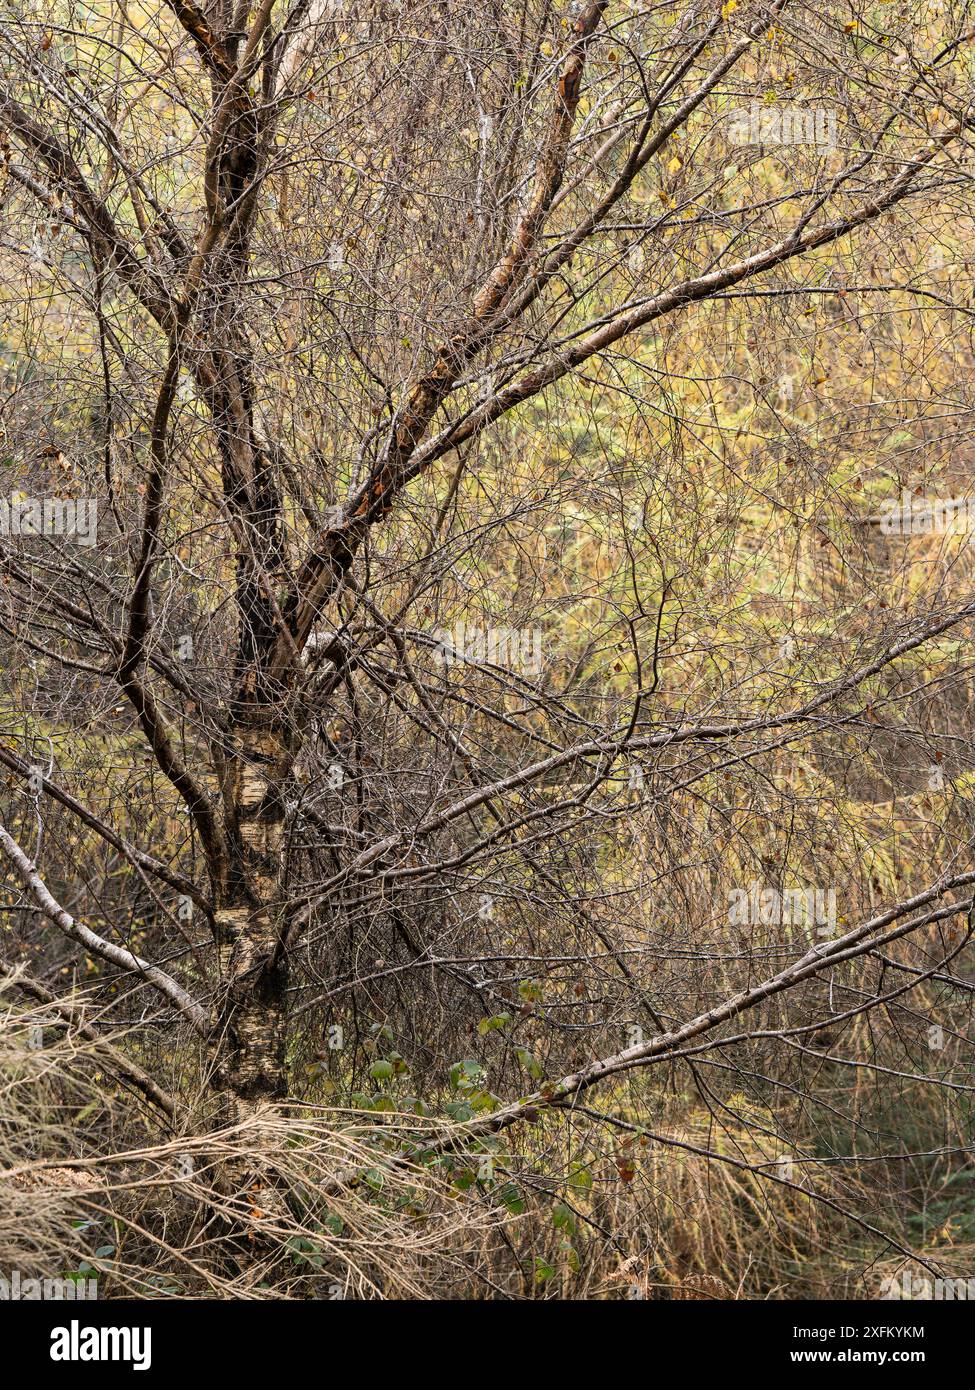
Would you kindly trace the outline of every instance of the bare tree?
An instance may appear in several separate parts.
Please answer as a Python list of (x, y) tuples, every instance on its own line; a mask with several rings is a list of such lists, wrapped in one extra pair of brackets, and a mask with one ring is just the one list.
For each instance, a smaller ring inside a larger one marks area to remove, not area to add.
[[(968, 1085), (926, 1064), (925, 1030), (945, 1026), (966, 1065), (967, 958), (972, 892), (967, 641), (975, 608), (966, 538), (936, 514), (921, 543), (890, 537), (891, 500), (965, 492), (971, 359), (969, 6), (888, 5), (886, 30), (854, 7), (767, 3), (383, 3), (355, 15), (345, 4), (166, 0), (146, 19), (112, 3), (86, 11), (16, 0), (0, 26), (7, 501), (0, 602), (6, 670), (0, 729), (11, 905), (48, 988), (87, 959), (115, 1014), (182, 1028), (202, 1044), (209, 1083), (237, 1117), (315, 1086), (330, 1069), (329, 1027), (352, 1039), (351, 1084), (428, 1076), (440, 1079), (472, 1035), (497, 1048), (489, 1090), (479, 1061), (461, 1077), (447, 1149), (556, 1108), (625, 1128), (625, 1114), (588, 1110), (590, 1087), (666, 1063), (724, 1124), (735, 1108), (722, 1084), (800, 1094), (838, 1037), (850, 1044), (835, 1064), (878, 1076), (918, 1068), (879, 1059), (877, 1030), (906, 1030), (930, 1086)], [(80, 498), (97, 508), (97, 539), (82, 528)], [(794, 1153), (784, 1120), (772, 1150)]]

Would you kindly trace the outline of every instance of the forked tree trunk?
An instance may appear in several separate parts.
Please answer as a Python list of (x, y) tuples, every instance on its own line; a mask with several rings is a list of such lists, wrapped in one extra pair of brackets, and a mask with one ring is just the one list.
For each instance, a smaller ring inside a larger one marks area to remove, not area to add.
[(237, 339), (219, 356), (221, 389), (214, 414), (223, 462), (225, 491), (238, 523), (236, 593), (238, 632), (231, 714), (226, 732), (229, 748), (221, 775), (225, 851), (215, 873), (216, 899), (215, 920), (221, 980), (214, 1080), (218, 1089), (235, 1097), (241, 1109), (286, 1095), (285, 1053), (287, 957), (281, 938), (283, 862), (284, 786), (292, 766), (296, 734), (287, 726), (287, 690), (265, 676), (279, 628), (271, 586), (284, 568), (280, 534), (280, 503), (267, 457), (254, 434), (247, 341)]

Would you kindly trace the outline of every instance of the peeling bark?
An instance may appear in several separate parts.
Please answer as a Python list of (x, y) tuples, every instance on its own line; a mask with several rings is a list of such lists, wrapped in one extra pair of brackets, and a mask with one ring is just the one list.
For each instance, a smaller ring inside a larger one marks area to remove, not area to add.
[(278, 906), (282, 862), (284, 809), (280, 786), (293, 757), (287, 738), (272, 726), (258, 722), (251, 711), (237, 751), (230, 761), (223, 795), (228, 816), (227, 839), (231, 849), (215, 915), (221, 976), (221, 998), (218, 1011), (220, 1057), (216, 1084), (246, 1104), (277, 1100), (286, 1094), (285, 1068), (287, 955), (278, 949), (282, 924)]

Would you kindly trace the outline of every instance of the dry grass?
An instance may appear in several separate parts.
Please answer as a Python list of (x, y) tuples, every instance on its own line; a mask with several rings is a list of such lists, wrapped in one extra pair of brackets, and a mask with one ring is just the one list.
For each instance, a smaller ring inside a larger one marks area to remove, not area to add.
[[(403, 1157), (426, 1123), (414, 1117), (296, 1105), (258, 1111), (236, 1125), (214, 1127), (198, 1114), (176, 1133), (106, 1069), (104, 1048), (61, 1023), (46, 1005), (24, 1005), (10, 985), (0, 991), (0, 1275), (19, 1269), (24, 1277), (96, 1276), (101, 1298), (386, 1299), (689, 1299), (870, 1297), (911, 1262), (857, 1225), (857, 1216), (880, 1208), (871, 1167), (798, 1167), (781, 1182), (773, 1115), (734, 1096), (735, 1119), (716, 1125), (710, 1112), (683, 1095), (657, 1096), (653, 1138), (620, 1134), (591, 1118), (548, 1115), (520, 1129), (497, 1154), (494, 1182), (459, 1182), (457, 1161), (418, 1164)], [(938, 1244), (910, 1252), (950, 1276), (970, 1273), (974, 1248), (945, 1230)], [(640, 1092), (604, 1097), (613, 1113), (640, 1123)], [(921, 1101), (911, 1115), (919, 1142), (944, 1119)], [(522, 1199), (513, 1207), (500, 1199), (513, 1185)]]

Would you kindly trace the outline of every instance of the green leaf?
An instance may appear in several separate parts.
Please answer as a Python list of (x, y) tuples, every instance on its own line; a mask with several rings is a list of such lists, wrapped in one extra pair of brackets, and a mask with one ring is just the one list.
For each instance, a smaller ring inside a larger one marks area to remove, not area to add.
[(505, 1012), (494, 1016), (487, 1017), (479, 1021), (477, 1029), (479, 1035), (484, 1036), (493, 1031), (502, 1029), (508, 1025), (512, 1020), (512, 1014)]
[(543, 1284), (549, 1279), (556, 1275), (555, 1267), (540, 1257), (535, 1256), (534, 1259), (534, 1279), (537, 1284)]
[(581, 1164), (573, 1163), (570, 1169), (569, 1186), (577, 1191), (586, 1191), (591, 1189), (593, 1185), (593, 1180), (591, 1172)]
[(497, 1191), (497, 1196), (504, 1206), (514, 1215), (522, 1215), (526, 1209), (526, 1204), (519, 1189), (515, 1183), (509, 1181), (501, 1186)]
[(576, 1220), (574, 1212), (565, 1203), (557, 1203), (553, 1209), (552, 1219), (555, 1226), (571, 1233), (575, 1231)]
[(535, 1079), (540, 1079), (543, 1074), (543, 1070), (540, 1064), (531, 1052), (527, 1049), (520, 1047), (516, 1049), (516, 1055), (521, 1066)]
[(428, 1112), (427, 1108), (422, 1099), (414, 1095), (405, 1095), (400, 1098), (398, 1107), (401, 1112), (406, 1113), (411, 1113), (421, 1116), (426, 1116)]
[(451, 1065), (449, 1076), (450, 1086), (455, 1090), (471, 1087), (485, 1076), (484, 1068), (475, 1060), (469, 1058)]
[(473, 1117), (474, 1112), (470, 1104), (466, 1101), (455, 1101), (446, 1103), (445, 1108), (448, 1115), (457, 1122), (465, 1122), (469, 1120)]
[(471, 1091), (468, 1097), (469, 1102), (474, 1111), (478, 1113), (489, 1112), (497, 1108), (500, 1103), (499, 1098), (485, 1090)]

